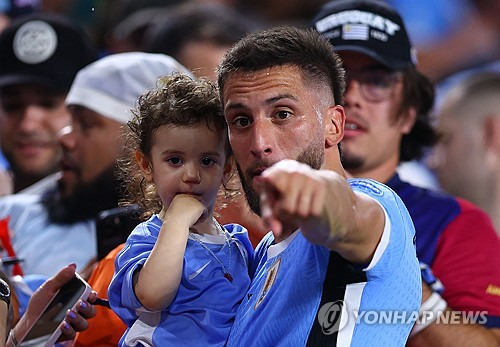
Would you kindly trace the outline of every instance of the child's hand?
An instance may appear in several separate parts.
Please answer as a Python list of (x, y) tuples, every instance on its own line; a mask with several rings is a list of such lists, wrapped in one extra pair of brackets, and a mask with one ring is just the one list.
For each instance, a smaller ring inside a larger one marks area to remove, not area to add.
[(177, 224), (184, 223), (187, 228), (190, 228), (198, 222), (201, 222), (205, 219), (208, 212), (206, 207), (195, 196), (187, 194), (179, 194), (174, 197), (169, 206), (165, 214), (165, 221), (173, 221)]

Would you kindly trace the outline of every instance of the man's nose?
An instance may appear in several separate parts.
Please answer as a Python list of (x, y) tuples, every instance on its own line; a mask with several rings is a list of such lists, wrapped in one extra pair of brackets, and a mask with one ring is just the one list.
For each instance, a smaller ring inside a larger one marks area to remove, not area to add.
[(19, 122), (19, 131), (30, 133), (38, 129), (46, 116), (44, 113), (44, 109), (34, 104), (28, 104), (23, 110)]
[(275, 139), (275, 135), (272, 131), (272, 124), (268, 124), (267, 122), (255, 121), (252, 130), (250, 147), (250, 151), (254, 157), (258, 158), (262, 158), (271, 155), (273, 151), (273, 146)]
[(357, 80), (353, 79), (346, 79), (346, 88), (343, 97), (344, 106), (349, 107), (347, 106), (352, 106), (359, 105), (359, 102), (362, 97), (361, 92), (361, 86), (359, 82)]
[(75, 147), (76, 141), (76, 137), (72, 126), (70, 125), (69, 125), (64, 127), (57, 133), (57, 137), (60, 143), (64, 148), (68, 149), (72, 149)]

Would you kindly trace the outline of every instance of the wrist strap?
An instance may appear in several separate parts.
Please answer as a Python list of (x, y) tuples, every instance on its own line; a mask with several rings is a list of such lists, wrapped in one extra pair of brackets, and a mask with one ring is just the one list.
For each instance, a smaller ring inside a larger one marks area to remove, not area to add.
[(420, 266), (422, 279), (429, 287), (431, 287), (432, 291), (436, 292), (440, 294), (444, 291), (444, 287), (440, 280), (436, 277), (434, 275), (431, 269), (427, 264), (420, 262)]
[(18, 343), (16, 338), (15, 335), (14, 329), (11, 329), (9, 333), (9, 337), (11, 344), (12, 347), (18, 347), (19, 345), (19, 343)]
[(422, 304), (419, 311), (419, 315), (417, 320), (410, 334), (410, 338), (423, 330), (435, 321), (436, 321), (439, 315), (446, 309), (447, 305), (446, 301), (437, 293), (433, 292), (429, 298), (424, 302)]

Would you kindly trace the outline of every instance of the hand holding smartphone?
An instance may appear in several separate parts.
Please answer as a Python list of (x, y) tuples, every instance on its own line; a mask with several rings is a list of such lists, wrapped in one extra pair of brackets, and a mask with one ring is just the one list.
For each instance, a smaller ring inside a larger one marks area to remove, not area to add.
[(29, 345), (33, 344), (47, 346), (53, 346), (61, 334), (61, 325), (68, 309), (76, 310), (76, 304), (81, 300), (86, 300), (91, 292), (91, 286), (77, 274), (76, 272), (74, 277), (62, 286), (59, 290), (48, 303), (40, 315), (28, 329), (26, 333), (22, 336), (17, 336), (18, 343), (23, 342), (23, 345)]

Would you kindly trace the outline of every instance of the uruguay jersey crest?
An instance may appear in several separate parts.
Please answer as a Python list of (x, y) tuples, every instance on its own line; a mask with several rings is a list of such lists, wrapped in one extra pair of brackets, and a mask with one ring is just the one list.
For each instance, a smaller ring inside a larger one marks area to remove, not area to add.
[(254, 309), (255, 310), (257, 310), (258, 306), (261, 304), (272, 287), (276, 279), (277, 275), (280, 265), (281, 261), (281, 257), (280, 257), (273, 263), (275, 264), (271, 265), (267, 272), (267, 276), (263, 287), (255, 304)]

